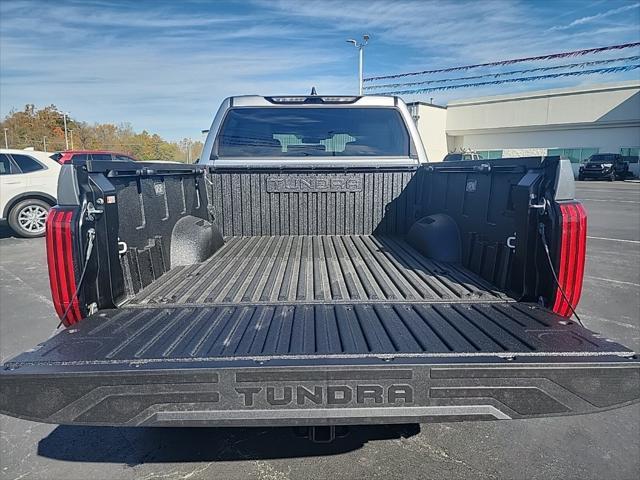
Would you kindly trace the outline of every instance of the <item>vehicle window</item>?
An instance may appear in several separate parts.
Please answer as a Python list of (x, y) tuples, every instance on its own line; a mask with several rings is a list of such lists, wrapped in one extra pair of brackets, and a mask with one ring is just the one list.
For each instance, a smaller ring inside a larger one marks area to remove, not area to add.
[(63, 155), (62, 153), (58, 152), (53, 154), (48, 157), (57, 162), (59, 162)]
[(12, 173), (11, 170), (11, 162), (7, 154), (0, 154), (0, 175), (7, 175)]
[(97, 161), (112, 161), (112, 155), (110, 154), (91, 154), (91, 156), (92, 160)]
[(45, 167), (30, 156), (17, 154), (12, 154), (13, 159), (23, 173), (28, 173), (44, 169)]
[(625, 147), (620, 149), (620, 153), (624, 156), (624, 160), (630, 163), (638, 163), (640, 156), (640, 148), (636, 147)]
[(71, 161), (77, 160), (78, 161), (87, 161), (88, 157), (88, 155), (86, 154), (74, 154), (71, 158), (70, 162)]
[(593, 155), (589, 160), (589, 162), (614, 162), (617, 158), (617, 156), (612, 154), (611, 155), (603, 154), (599, 154), (597, 155)]
[(297, 107), (275, 108), (264, 107), (262, 108), (241, 108), (231, 109), (227, 114), (218, 136), (218, 144), (212, 154), (212, 158), (233, 157), (359, 156), (396, 156), (409, 157), (411, 148), (409, 135), (399, 112), (392, 108), (356, 108)]
[(124, 161), (128, 162), (135, 161), (133, 158), (125, 155), (114, 155), (114, 160), (117, 161)]

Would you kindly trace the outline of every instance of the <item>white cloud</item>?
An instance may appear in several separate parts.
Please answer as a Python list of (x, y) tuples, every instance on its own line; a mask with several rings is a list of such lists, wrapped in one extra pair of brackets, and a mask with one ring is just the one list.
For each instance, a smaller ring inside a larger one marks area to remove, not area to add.
[(589, 23), (592, 23), (599, 20), (631, 10), (637, 9), (640, 5), (640, 3), (635, 3), (633, 4), (625, 5), (621, 7), (612, 9), (592, 15), (582, 17), (575, 20), (566, 25), (552, 26), (549, 31), (570, 29), (571, 28)]
[[(199, 130), (208, 126), (221, 98), (235, 94), (306, 94), (315, 85), (320, 93), (353, 93), (356, 88), (357, 51), (343, 40), (367, 32), (373, 36), (365, 55), (365, 72), (369, 75), (391, 73), (533, 55), (595, 46), (592, 38), (605, 36), (610, 44), (637, 38), (637, 23), (629, 20), (571, 34), (562, 30), (546, 33), (556, 16), (540, 10), (540, 5), (529, 2), (493, 0), (483, 1), (373, 1), (315, 0), (290, 2), (281, 0), (234, 4), (227, 9), (223, 3), (177, 3), (155, 2), (150, 9), (133, 2), (0, 2), (0, 69), (0, 114), (32, 102), (41, 105), (55, 103), (81, 120), (118, 122), (130, 121), (136, 129), (146, 128), (172, 138), (199, 135)], [(486, 89), (432, 94), (440, 102), (466, 95), (486, 95), (500, 90)]]

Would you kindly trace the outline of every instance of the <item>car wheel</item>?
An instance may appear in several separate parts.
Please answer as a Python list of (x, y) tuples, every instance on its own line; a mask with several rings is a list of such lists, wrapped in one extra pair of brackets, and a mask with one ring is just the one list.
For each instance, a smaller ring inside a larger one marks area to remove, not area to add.
[(578, 175), (578, 180), (580, 181), (584, 181), (584, 176), (580, 175)]
[(616, 180), (615, 173), (613, 173), (609, 176), (608, 180), (611, 182), (615, 181)]
[(48, 212), (51, 207), (48, 203), (42, 200), (31, 198), (19, 202), (12, 208), (8, 216), (8, 223), (15, 233), (22, 237), (29, 238), (39, 237), (45, 235), (45, 223)]

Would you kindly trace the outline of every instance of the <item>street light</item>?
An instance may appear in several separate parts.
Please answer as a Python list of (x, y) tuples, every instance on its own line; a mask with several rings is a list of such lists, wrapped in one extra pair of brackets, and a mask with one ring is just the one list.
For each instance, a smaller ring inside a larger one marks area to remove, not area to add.
[(5, 144), (5, 148), (9, 149), (8, 148), (8, 139), (7, 134), (8, 128), (4, 128), (4, 134)]
[(367, 34), (363, 34), (363, 41), (359, 43), (359, 42), (353, 39), (348, 39), (347, 42), (353, 44), (359, 51), (359, 95), (363, 95), (363, 52), (364, 48), (368, 43), (371, 37)]
[(64, 112), (63, 112), (64, 132), (65, 136), (65, 140), (66, 150), (69, 150), (69, 144), (67, 128), (67, 117), (68, 113)]
[(71, 147), (72, 151), (74, 149), (73, 134), (74, 130), (72, 128), (70, 131), (70, 137)]

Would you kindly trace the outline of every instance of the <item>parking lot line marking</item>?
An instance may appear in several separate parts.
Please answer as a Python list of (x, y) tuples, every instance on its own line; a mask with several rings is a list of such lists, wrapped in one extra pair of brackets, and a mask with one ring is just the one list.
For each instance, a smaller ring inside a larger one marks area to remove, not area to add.
[(621, 284), (633, 286), (638, 287), (640, 287), (640, 284), (631, 282), (615, 280), (606, 278), (587, 275), (586, 278), (588, 278), (607, 282)]
[(640, 204), (640, 201), (625, 200), (609, 199), (597, 199), (585, 198), (581, 198), (577, 200), (584, 201), (602, 202), (615, 203), (623, 203)]
[[(638, 326), (631, 324), (617, 321), (604, 318), (597, 316), (588, 315), (582, 312), (580, 317), (588, 321), (593, 320), (600, 322), (609, 323), (614, 324), (619, 326), (636, 330), (640, 330)], [(622, 341), (622, 339), (619, 340)]]
[(586, 237), (589, 239), (601, 240), (610, 241), (621, 242), (625, 243), (640, 244), (640, 241), (633, 240), (619, 239), (603, 237), (589, 236)]

